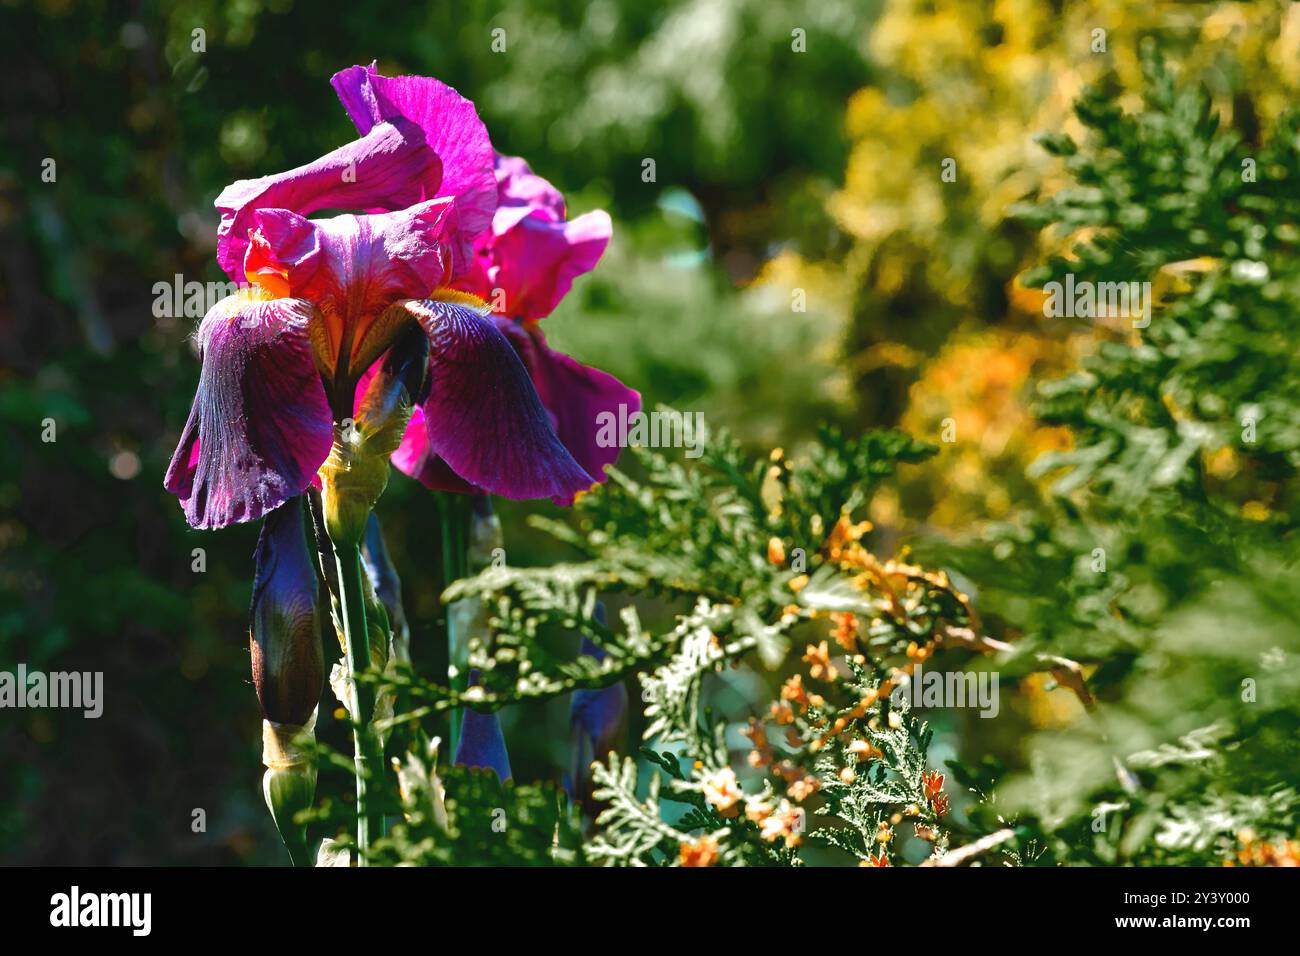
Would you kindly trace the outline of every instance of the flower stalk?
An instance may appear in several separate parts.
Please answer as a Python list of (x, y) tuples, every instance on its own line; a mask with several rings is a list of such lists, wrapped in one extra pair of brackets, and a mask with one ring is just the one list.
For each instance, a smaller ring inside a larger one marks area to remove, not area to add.
[(362, 571), (359, 550), (356, 542), (336, 542), (334, 546), (336, 566), (340, 590), (339, 599), (347, 668), (347, 686), (350, 699), (348, 709), (352, 718), (354, 746), (354, 766), (356, 779), (358, 864), (364, 866), (372, 834), (378, 833), (380, 825), (380, 810), (369, 794), (368, 783), (371, 768), (377, 765), (376, 743), (370, 725), (375, 699), (373, 689), (357, 678), (370, 670), (371, 662), (361, 575)]
[[(462, 495), (442, 492), (439, 496), (440, 527), (442, 555), (443, 589), (468, 574), (469, 499)], [(461, 602), (454, 602), (447, 607), (446, 624), (448, 655), (448, 686), (461, 693), (468, 688), (468, 633), (470, 625), (466, 612), (472, 617), (473, 608)], [(463, 719), (462, 709), (456, 708), (450, 714), (450, 753), (454, 756), (460, 743)]]

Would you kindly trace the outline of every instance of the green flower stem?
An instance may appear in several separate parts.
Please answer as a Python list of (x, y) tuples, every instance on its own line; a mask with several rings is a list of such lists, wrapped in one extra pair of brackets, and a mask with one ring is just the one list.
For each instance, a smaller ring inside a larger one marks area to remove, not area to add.
[[(468, 575), (468, 546), (470, 514), (470, 500), (467, 496), (451, 493), (443, 493), (439, 495), (444, 590), (453, 582)], [(468, 662), (462, 640), (458, 640), (453, 612), (450, 606), (446, 610), (446, 623), (449, 673), (448, 685), (454, 690), (464, 691), (468, 684)], [(455, 708), (450, 715), (450, 740), (449, 757), (453, 762), (459, 746), (462, 718), (461, 708)]]
[(335, 542), (334, 548), (340, 591), (339, 595), (347, 654), (354, 740), (354, 752), (357, 795), (357, 829), (358, 863), (364, 865), (372, 833), (378, 833), (382, 824), (378, 807), (368, 792), (368, 770), (377, 765), (374, 737), (370, 725), (374, 710), (375, 696), (372, 687), (357, 680), (357, 675), (370, 670), (370, 652), (361, 574), (363, 573), (358, 545), (354, 542)]

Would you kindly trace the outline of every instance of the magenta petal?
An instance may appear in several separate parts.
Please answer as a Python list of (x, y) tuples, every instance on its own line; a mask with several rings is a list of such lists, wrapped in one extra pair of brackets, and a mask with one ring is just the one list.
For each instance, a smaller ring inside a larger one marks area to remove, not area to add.
[(423, 407), (415, 407), (399, 448), (391, 457), (392, 464), (402, 472), (419, 481), (431, 490), (470, 494), (482, 491), (457, 475), (442, 458), (430, 450)]
[(562, 222), (566, 217), (566, 205), (562, 195), (550, 182), (534, 173), (526, 161), (519, 157), (511, 157), (497, 154), (495, 160), (495, 172), (498, 188), (498, 208), (493, 220), (493, 232), (499, 235), (525, 215), (532, 214), (551, 222)]
[[(395, 212), (366, 215), (347, 214), (328, 219), (311, 220), (282, 209), (257, 210), (254, 217), (270, 259), (284, 267), (292, 296), (311, 299), (323, 308), (331, 300), (341, 314), (384, 308), (398, 299), (426, 295), (449, 279), (447, 258), (458, 212), (452, 200), (439, 199), (423, 202)], [(264, 251), (259, 246), (249, 254), (249, 267)]]
[(594, 484), (593, 478), (580, 467), (556, 436), (526, 370), (513, 348), (485, 313), (461, 304), (435, 300), (407, 302), (406, 309), (419, 321), (431, 340), (431, 389), (423, 406), (429, 451), (443, 459), (458, 476), (485, 491), (513, 499), (550, 498), (558, 503), (570, 502), (576, 493)]
[(497, 185), (494, 170), (494, 153), (487, 131), (472, 102), (436, 79), (416, 76), (383, 77), (372, 63), (369, 67), (355, 66), (336, 73), (331, 82), (358, 131), (365, 134), (377, 123), (402, 117), (422, 127), (428, 145), (442, 161), (442, 183), (436, 195), (455, 197), (465, 244), (460, 265), (469, 263), (469, 242), (488, 228), (497, 204)]
[(367, 127), (362, 137), (308, 164), (286, 172), (233, 183), (218, 196), (215, 204), (222, 216), (218, 232), (218, 263), (235, 282), (244, 283), (244, 256), (257, 209), (281, 208), (304, 215), (323, 209), (403, 208), (434, 196), (442, 178), (439, 157), (425, 145), (423, 133), (416, 124), (400, 119)]
[(332, 419), (306, 330), (312, 315), (312, 304), (298, 299), (256, 299), (253, 293), (242, 293), (221, 302), (204, 317), (197, 334), (203, 356), (200, 380), (190, 415), (164, 481), (165, 488), (179, 496), (189, 524), (197, 528), (214, 528), (259, 518), (306, 489), (332, 446)]
[(258, 227), (244, 264), (251, 277), (261, 272), (282, 273), (288, 284), (288, 295), (313, 301), (320, 315), (320, 329), (325, 341), (326, 366), (333, 369), (349, 340), (348, 368), (359, 371), (356, 364), (369, 365), (377, 356), (367, 336), (381, 314), (399, 300), (426, 296), (449, 280), (457, 210), (450, 198), (427, 201), (393, 213), (339, 216), (329, 219), (310, 220), (282, 209), (260, 210), (254, 215)]
[(594, 268), (607, 246), (612, 230), (609, 214), (595, 210), (570, 222), (551, 222), (534, 215), (526, 216), (502, 235), (495, 236), (487, 253), (482, 274), (489, 289), (477, 293), (498, 305), (497, 289), (504, 296), (501, 312), (514, 318), (534, 321), (549, 315), (571, 288), (573, 280)]
[(511, 320), (496, 318), (497, 325), (507, 336), (523, 359), (541, 399), (551, 416), (557, 435), (579, 464), (599, 481), (605, 481), (605, 466), (615, 463), (621, 449), (617, 446), (602, 447), (597, 440), (599, 415), (608, 412), (618, 421), (622, 414), (630, 415), (641, 408), (641, 394), (622, 383), (612, 375), (579, 362), (566, 354), (550, 349), (540, 329), (534, 326), (530, 330)]

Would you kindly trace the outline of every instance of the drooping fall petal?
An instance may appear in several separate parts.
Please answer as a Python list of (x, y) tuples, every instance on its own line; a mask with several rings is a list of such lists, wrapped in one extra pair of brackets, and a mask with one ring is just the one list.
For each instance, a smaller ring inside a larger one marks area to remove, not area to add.
[(192, 409), (164, 481), (165, 488), (179, 496), (189, 524), (197, 528), (214, 528), (261, 517), (305, 490), (329, 452), (332, 439), (331, 413), (312, 352), (308, 329), (312, 316), (311, 303), (298, 299), (269, 299), (249, 290), (219, 302), (202, 321), (196, 336), (203, 356), (200, 379)]
[(218, 263), (237, 284), (245, 282), (244, 257), (257, 210), (275, 208), (305, 215), (323, 209), (401, 209), (435, 196), (442, 180), (440, 157), (426, 145), (423, 133), (415, 123), (399, 119), (367, 128), (362, 137), (306, 165), (285, 172), (233, 183), (218, 196), (215, 204), (222, 216), (218, 232)]
[(605, 477), (604, 467), (615, 462), (621, 450), (617, 445), (602, 446), (597, 440), (599, 415), (606, 412), (618, 417), (621, 404), (629, 415), (641, 408), (641, 395), (609, 374), (579, 362), (565, 354), (549, 348), (542, 332), (537, 326), (526, 326), (494, 316), (498, 328), (505, 333), (522, 358), (543, 403), (550, 414), (557, 435), (582, 468), (601, 482)]
[(422, 128), (428, 146), (438, 155), (442, 164), (442, 181), (436, 196), (454, 196), (459, 214), (459, 227), (463, 242), (458, 251), (457, 272), (468, 266), (472, 239), (488, 227), (497, 203), (494, 153), (487, 131), (472, 102), (448, 86), (432, 78), (416, 76), (385, 77), (379, 74), (374, 63), (367, 67), (355, 66), (336, 73), (330, 81), (358, 131), (366, 135), (376, 124), (405, 118)]
[(430, 386), (422, 407), (428, 451), (444, 460), (456, 475), (482, 490), (514, 499), (551, 498), (561, 504), (595, 483), (557, 438), (528, 373), (511, 345), (495, 326), (482, 305), (466, 297), (456, 302), (440, 299), (413, 300), (394, 306), (417, 320), (430, 339)]
[(400, 446), (392, 457), (392, 464), (402, 472), (419, 481), (431, 490), (468, 494), (477, 494), (480, 490), (456, 474), (445, 461), (430, 449), (423, 408), (418, 407), (414, 410)]

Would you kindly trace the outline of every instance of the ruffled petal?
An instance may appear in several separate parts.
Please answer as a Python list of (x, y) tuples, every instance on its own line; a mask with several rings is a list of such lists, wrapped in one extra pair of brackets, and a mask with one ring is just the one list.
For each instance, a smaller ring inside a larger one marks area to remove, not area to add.
[(598, 210), (566, 223), (566, 206), (562, 195), (545, 179), (536, 175), (522, 158), (497, 155), (495, 168), (498, 186), (498, 204), (490, 232), (476, 241), (474, 263), (457, 285), (491, 302), (494, 311), (517, 319), (534, 320), (547, 316), (570, 289), (574, 279), (594, 268), (607, 246), (612, 232), (610, 217)]
[(244, 292), (221, 301), (203, 319), (196, 335), (202, 352), (202, 371), (193, 407), (164, 481), (165, 488), (179, 496), (188, 521), (195, 528), (212, 528), (257, 519), (306, 489), (332, 446), (332, 419), (308, 335), (313, 306), (300, 299), (265, 299), (255, 292)]
[(366, 135), (376, 123), (404, 118), (422, 127), (427, 143), (442, 161), (442, 181), (436, 196), (455, 198), (459, 214), (459, 226), (463, 242), (457, 261), (458, 270), (468, 265), (472, 240), (488, 228), (497, 205), (497, 186), (494, 171), (494, 153), (487, 131), (472, 102), (448, 86), (432, 78), (413, 76), (386, 77), (378, 74), (374, 63), (367, 67), (353, 66), (334, 75), (331, 82), (358, 131)]
[(480, 304), (434, 299), (408, 301), (397, 306), (419, 322), (430, 339), (430, 388), (423, 407), (427, 453), (440, 457), (459, 478), (487, 492), (518, 500), (549, 497), (558, 503), (568, 503), (577, 492), (595, 484), (556, 436), (522, 361)]
[(345, 215), (323, 220), (310, 220), (281, 208), (255, 212), (257, 229), (245, 263), (250, 276), (277, 272), (284, 277), (288, 294), (315, 302), (321, 318), (318, 346), (323, 367), (333, 371), (342, 350), (348, 349), (348, 372), (354, 377), (370, 366), (388, 346), (398, 327), (378, 321), (386, 309), (398, 300), (428, 295), (451, 276), (449, 259), (457, 212), (452, 200), (438, 198), (396, 212), (371, 215)]
[(562, 195), (550, 182), (534, 173), (527, 162), (520, 157), (513, 157), (497, 154), (495, 158), (495, 173), (498, 190), (498, 209), (493, 218), (493, 230), (496, 235), (503, 233), (525, 215), (531, 214), (550, 222), (563, 222), (566, 217), (566, 205)]
[(373, 207), (400, 209), (436, 196), (442, 177), (440, 158), (425, 144), (423, 132), (415, 123), (400, 119), (367, 127), (362, 137), (310, 163), (286, 172), (231, 184), (218, 197), (215, 204), (222, 216), (218, 232), (218, 263), (236, 283), (245, 283), (244, 258), (257, 209), (279, 208), (305, 215), (323, 209), (367, 209)]
[(597, 210), (569, 222), (548, 221), (535, 213), (522, 217), (511, 227), (476, 249), (476, 266), (467, 281), (475, 285), (472, 291), (490, 301), (498, 312), (518, 319), (537, 320), (550, 314), (571, 288), (574, 280), (594, 268), (608, 244), (613, 229), (607, 212)]
[(607, 412), (619, 420), (621, 405), (628, 416), (641, 409), (641, 395), (611, 375), (582, 363), (548, 347), (541, 329), (494, 316), (498, 328), (505, 333), (524, 361), (543, 404), (550, 414), (557, 435), (583, 469), (600, 481), (605, 481), (605, 466), (615, 463), (621, 450), (616, 444), (604, 448), (597, 440), (600, 416)]

